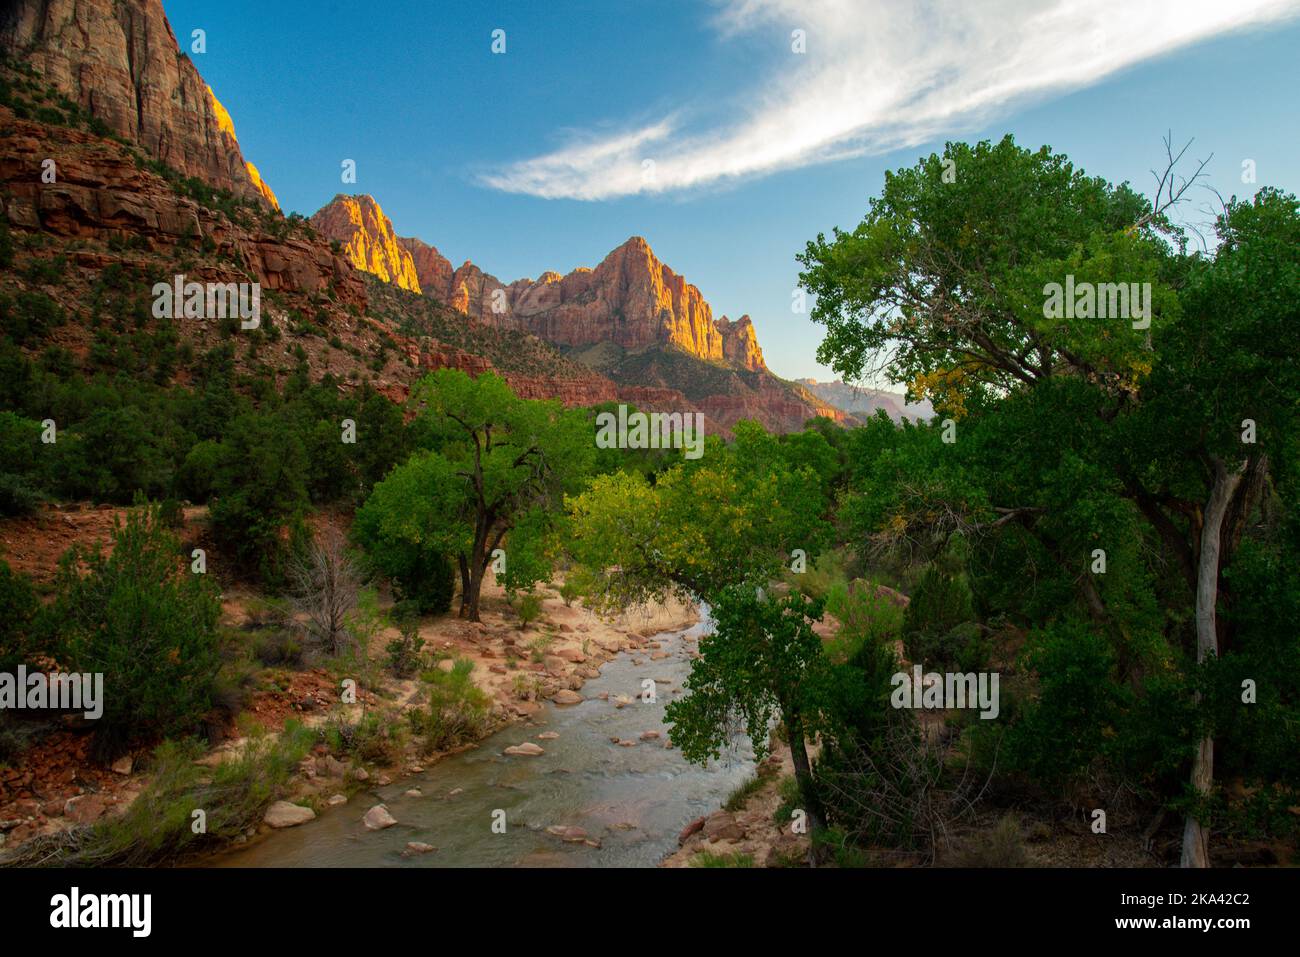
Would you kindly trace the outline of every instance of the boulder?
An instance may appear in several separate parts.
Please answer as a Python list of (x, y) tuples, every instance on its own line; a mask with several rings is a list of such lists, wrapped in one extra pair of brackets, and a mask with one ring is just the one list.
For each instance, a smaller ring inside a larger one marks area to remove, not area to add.
[(316, 815), (313, 809), (281, 800), (273, 803), (267, 810), (262, 822), (273, 828), (284, 828), (297, 826), (315, 819)]
[(367, 811), (363, 818), (364, 825), (371, 830), (381, 830), (395, 825), (397, 822), (385, 805), (379, 804)]
[(509, 755), (530, 756), (538, 756), (545, 753), (543, 747), (531, 742), (525, 742), (520, 744), (506, 747), (504, 753)]

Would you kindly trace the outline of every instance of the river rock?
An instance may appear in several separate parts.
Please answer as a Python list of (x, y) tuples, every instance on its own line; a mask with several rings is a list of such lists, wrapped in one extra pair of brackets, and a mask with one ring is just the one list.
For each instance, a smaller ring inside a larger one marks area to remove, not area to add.
[(643, 731), (639, 736), (641, 740), (654, 740), (660, 738), (660, 732), (655, 730)]
[(391, 776), (385, 773), (380, 773), (376, 781), (377, 786), (385, 787), (391, 784), (392, 780)]
[(326, 803), (330, 806), (339, 806), (348, 802), (347, 796), (340, 793), (332, 795)]
[(539, 733), (537, 736), (539, 740), (553, 740), (558, 738), (559, 736), (558, 732), (550, 731)]
[(739, 841), (745, 837), (745, 831), (732, 814), (724, 811), (719, 811), (709, 816), (703, 826), (703, 833), (710, 842), (715, 842), (720, 840)]
[(561, 689), (550, 699), (558, 705), (570, 705), (577, 704), (585, 700), (583, 696), (574, 690), (568, 689)]
[(411, 788), (404, 792), (404, 796), (408, 798), (418, 798), (423, 796), (421, 790), (417, 788)]
[(133, 764), (132, 756), (128, 754), (119, 759), (111, 765), (111, 770), (117, 774), (126, 776), (132, 774)]
[(355, 780), (364, 782), (369, 780), (370, 775), (364, 767), (358, 767), (352, 773)]
[(267, 810), (262, 822), (273, 828), (284, 828), (297, 826), (315, 819), (316, 815), (313, 809), (281, 800), (273, 803)]
[(363, 822), (368, 829), (375, 830), (381, 830), (395, 825), (397, 822), (385, 805), (379, 804), (367, 811), (363, 818)]
[(703, 829), (707, 818), (705, 815), (692, 820), (679, 834), (678, 841), (679, 846), (683, 846), (689, 838)]
[(509, 755), (532, 756), (538, 756), (545, 753), (543, 748), (536, 744), (531, 742), (524, 742), (524, 743), (508, 747), (505, 749), (504, 753)]
[(326, 755), (323, 762), (326, 774), (331, 777), (342, 778), (346, 773), (347, 768), (344, 763), (331, 755)]
[(586, 657), (580, 650), (572, 648), (561, 649), (556, 651), (555, 655), (569, 662), (576, 664), (581, 664), (586, 661)]
[(567, 843), (582, 843), (588, 841), (588, 834), (582, 827), (572, 826), (553, 825), (547, 828), (547, 832), (560, 838)]
[(404, 856), (429, 853), (437, 849), (433, 846), (427, 843), (411, 841), (407, 843)]

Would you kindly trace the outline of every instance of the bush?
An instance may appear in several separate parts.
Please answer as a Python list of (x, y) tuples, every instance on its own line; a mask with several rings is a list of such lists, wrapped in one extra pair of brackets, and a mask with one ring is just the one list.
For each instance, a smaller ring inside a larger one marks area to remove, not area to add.
[(1061, 786), (1090, 767), (1108, 748), (1107, 728), (1113, 728), (1122, 721), (1122, 713), (1132, 694), (1115, 679), (1115, 658), (1106, 638), (1082, 621), (1065, 621), (1031, 633), (1026, 643), (1023, 656), (1024, 669), (1037, 677), (1037, 692), (1008, 732), (1007, 755), (1013, 765), (1049, 787)]
[(372, 712), (364, 715), (354, 723), (341, 716), (335, 716), (321, 729), (321, 736), (329, 748), (340, 755), (351, 755), (363, 762), (382, 764), (394, 764), (402, 758), (405, 746), (405, 739), (398, 725), (390, 724)]
[(937, 668), (956, 663), (950, 643), (944, 640), (959, 626), (974, 619), (972, 594), (964, 576), (948, 574), (932, 566), (924, 572), (912, 593), (910, 602), (904, 615), (903, 630), (906, 650), (913, 661)]
[(491, 698), (474, 684), (471, 676), (473, 665), (469, 659), (455, 659), (450, 673), (435, 669), (423, 675), (429, 697), (428, 708), (409, 711), (412, 730), (422, 741), (427, 752), (442, 750), (478, 740), (489, 729), (491, 714)]
[(263, 583), (273, 588), (282, 585), (293, 542), (303, 534), (302, 517), (309, 503), (305, 482), (305, 454), (300, 440), (285, 424), (269, 416), (247, 414), (235, 419), (224, 442), (212, 490), (216, 498), (209, 509), (213, 531), (219, 542), (232, 553), (243, 567), (253, 569)]
[(303, 663), (303, 645), (289, 629), (280, 629), (259, 633), (254, 640), (252, 649), (254, 657), (265, 666), (271, 667), (278, 666), (298, 667)]
[(424, 644), (424, 639), (418, 635), (418, 622), (407, 622), (403, 627), (401, 635), (388, 643), (385, 649), (388, 655), (387, 666), (398, 679), (409, 678), (419, 670), (422, 662), (422, 651)]
[(521, 630), (525, 628), (530, 624), (540, 618), (542, 607), (542, 597), (534, 592), (528, 592), (519, 597), (515, 610), (519, 617)]
[(0, 672), (13, 673), (19, 664), (33, 664), (33, 657), (40, 649), (36, 648), (40, 603), (27, 578), (11, 569), (7, 562), (0, 558)]
[(206, 576), (190, 574), (180, 557), (178, 540), (161, 523), (156, 506), (134, 508), (114, 531), (111, 552), (106, 556), (99, 545), (88, 551), (75, 545), (61, 560), (56, 599), (51, 612), (64, 639), (56, 657), (72, 671), (104, 674), (105, 684), (103, 714), (96, 724), (95, 749), (100, 757), (113, 757), (131, 741), (190, 733), (202, 728), (202, 718), (211, 706), (213, 682), (220, 667), (218, 620), (222, 610), (217, 592)]
[(954, 866), (966, 868), (1022, 868), (1030, 865), (1020, 826), (1013, 815), (1007, 814), (993, 827), (971, 837), (953, 856), (951, 862)]

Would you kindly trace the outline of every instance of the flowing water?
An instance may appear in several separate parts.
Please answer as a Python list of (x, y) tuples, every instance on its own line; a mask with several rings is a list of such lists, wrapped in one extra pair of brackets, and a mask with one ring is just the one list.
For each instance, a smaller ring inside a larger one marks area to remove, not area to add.
[[(550, 703), (529, 722), (515, 724), (485, 739), (476, 749), (445, 758), (425, 772), (355, 796), (345, 805), (330, 809), (309, 824), (274, 832), (261, 841), (214, 862), (224, 866), (383, 866), (406, 867), (473, 866), (652, 866), (677, 847), (677, 834), (690, 820), (715, 810), (754, 770), (753, 753), (747, 738), (706, 768), (686, 763), (678, 750), (665, 748), (664, 706), (684, 694), (681, 686), (689, 671), (689, 655), (703, 625), (656, 637), (670, 657), (651, 662), (648, 652), (624, 652), (603, 666), (601, 675), (583, 685), (584, 702), (560, 708)], [(368, 831), (360, 820), (365, 811), (382, 800), (399, 823), (383, 831)], [(546, 831), (551, 826), (580, 826), (599, 847), (567, 842)], [(505, 747), (529, 741), (539, 744), (546, 752), (536, 757), (503, 755)], [(434, 845), (436, 852), (402, 856), (409, 840)], [(645, 678), (656, 679), (656, 702), (640, 700)], [(506, 833), (493, 833), (493, 811), (505, 811)], [(658, 740), (639, 740), (645, 731), (659, 731)], [(632, 699), (622, 709), (612, 702), (618, 695)], [(637, 741), (634, 747), (618, 746), (611, 738)], [(541, 732), (558, 732), (558, 739), (538, 740)], [(422, 797), (404, 797), (410, 788), (420, 788)], [(609, 701), (595, 697), (608, 691)]]

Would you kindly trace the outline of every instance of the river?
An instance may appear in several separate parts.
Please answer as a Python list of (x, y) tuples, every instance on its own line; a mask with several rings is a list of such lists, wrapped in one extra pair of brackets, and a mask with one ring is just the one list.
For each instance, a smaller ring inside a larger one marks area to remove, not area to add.
[[(701, 626), (656, 636), (669, 658), (651, 662), (648, 652), (623, 652), (603, 666), (600, 676), (585, 683), (583, 703), (560, 707), (549, 702), (530, 722), (514, 724), (483, 740), (477, 748), (447, 757), (421, 773), (357, 796), (304, 825), (274, 832), (246, 848), (226, 854), (211, 864), (244, 867), (652, 866), (676, 848), (679, 831), (691, 820), (715, 810), (754, 770), (752, 747), (744, 737), (721, 760), (704, 767), (688, 764), (678, 750), (666, 748), (665, 706), (680, 695)], [(399, 823), (382, 831), (368, 831), (360, 820), (367, 809), (382, 800)], [(582, 828), (599, 847), (564, 840), (546, 831), (553, 826)], [(534, 757), (504, 755), (504, 748), (529, 741), (544, 747), (546, 753)], [(407, 841), (431, 844), (437, 851), (403, 856)], [(656, 678), (656, 702), (640, 700), (645, 678)], [(493, 832), (493, 811), (505, 811), (505, 833)], [(633, 700), (620, 709), (612, 701), (620, 695)], [(634, 747), (616, 745), (611, 738), (637, 741)], [(659, 731), (658, 740), (640, 740), (646, 731)], [(420, 798), (403, 796), (412, 787), (422, 791)], [(555, 739), (538, 740), (541, 732), (558, 733)]]

